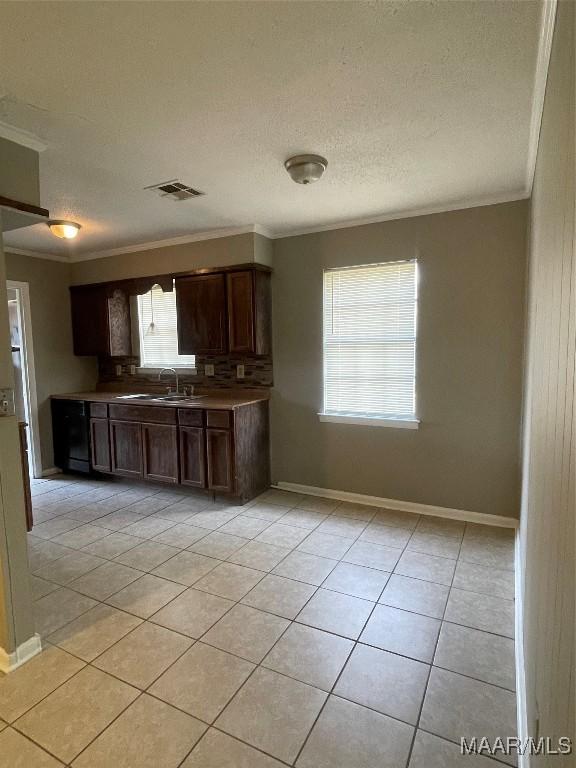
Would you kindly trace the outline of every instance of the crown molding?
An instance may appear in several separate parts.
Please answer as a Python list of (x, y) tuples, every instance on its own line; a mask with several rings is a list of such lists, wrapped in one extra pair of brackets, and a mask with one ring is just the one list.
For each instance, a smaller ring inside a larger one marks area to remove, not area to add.
[(535, 174), (540, 133), (543, 115), (547, 81), (554, 31), (557, 7), (557, 0), (544, 0), (542, 11), (542, 16), (534, 81), (531, 116), (527, 164), (527, 177), (526, 184), (527, 196), (531, 196)]
[(283, 238), (360, 226), (394, 220), (422, 216), (522, 200), (530, 195), (524, 190), (519, 190), (513, 193), (483, 197), (475, 200), (463, 201), (442, 206), (432, 206), (415, 210), (389, 213), (374, 217), (348, 220), (299, 229), (276, 232), (257, 224), (236, 228), (227, 228), (202, 232), (111, 249), (70, 256), (69, 261), (75, 263), (174, 246), (250, 233), (256, 233), (273, 240)]
[(11, 245), (4, 245), (4, 253), (11, 253), (17, 255), (21, 255), (30, 257), (66, 263), (71, 263), (70, 258), (66, 256), (57, 254), (52, 254), (25, 249), (9, 246)]
[(255, 233), (270, 237), (270, 234), (258, 225), (249, 225), (244, 227), (226, 228), (212, 230), (159, 240), (146, 242), (117, 248), (75, 255), (71, 255), (70, 260), (73, 263), (98, 259), (174, 246), (239, 235), (250, 233)]
[(46, 150), (48, 145), (33, 134), (29, 132), (0, 121), (0, 138), (3, 138), (41, 153)]
[(273, 232), (268, 228), (258, 224), (253, 224), (252, 231), (256, 234), (258, 234), (268, 238), (269, 239), (273, 239), (275, 236)]
[(89, 253), (66, 256), (26, 250), (6, 245), (4, 249), (7, 252), (68, 263), (76, 263), (126, 254), (215, 239), (250, 233), (260, 234), (272, 240), (356, 227), (403, 219), (443, 213), (519, 201), (530, 197), (529, 192), (525, 189), (510, 193), (483, 197), (475, 200), (463, 201), (442, 206), (432, 206), (419, 209), (389, 213), (374, 217), (353, 219), (305, 228), (275, 232), (256, 224), (237, 228), (227, 228), (202, 232), (171, 238)]
[(271, 235), (272, 240), (317, 233), (340, 229), (351, 228), (384, 222), (450, 212), (523, 200), (529, 197), (529, 192), (523, 189), (515, 192), (482, 197), (472, 200), (465, 200), (445, 205), (425, 207), (418, 209), (388, 213), (373, 217), (354, 219), (294, 230), (288, 230), (281, 232), (277, 232)]

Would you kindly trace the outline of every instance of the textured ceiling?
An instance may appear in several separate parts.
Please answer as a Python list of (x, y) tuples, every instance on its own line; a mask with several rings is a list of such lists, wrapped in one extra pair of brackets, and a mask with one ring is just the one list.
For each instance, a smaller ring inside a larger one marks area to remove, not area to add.
[[(525, 0), (414, 2), (0, 2), (0, 121), (35, 134), (48, 145), (41, 157), (42, 202), (54, 217), (78, 220), (84, 227), (74, 244), (57, 241), (42, 224), (6, 235), (8, 245), (54, 253), (82, 254), (210, 230), (258, 224), (277, 234), (357, 219), (526, 195), (529, 135), (542, 3)], [(306, 188), (293, 183), (283, 169), (283, 160), (298, 152), (316, 152), (328, 158), (329, 168), (320, 183)], [(175, 177), (207, 193), (204, 197), (184, 202), (164, 201), (143, 187)]]

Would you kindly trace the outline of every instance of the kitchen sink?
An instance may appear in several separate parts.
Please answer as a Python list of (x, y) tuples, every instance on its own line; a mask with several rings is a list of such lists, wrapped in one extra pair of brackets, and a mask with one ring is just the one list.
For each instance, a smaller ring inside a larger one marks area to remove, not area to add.
[(205, 397), (205, 395), (192, 395), (169, 394), (156, 397), (153, 399), (168, 402), (179, 402), (190, 401)]
[(161, 395), (151, 394), (138, 394), (119, 396), (118, 399), (135, 400), (157, 401), (166, 402), (182, 402), (193, 401), (205, 397), (205, 395), (197, 395), (171, 394)]
[(153, 394), (132, 394), (130, 395), (118, 396), (117, 400), (118, 399), (143, 400), (148, 400), (157, 399), (157, 396)]

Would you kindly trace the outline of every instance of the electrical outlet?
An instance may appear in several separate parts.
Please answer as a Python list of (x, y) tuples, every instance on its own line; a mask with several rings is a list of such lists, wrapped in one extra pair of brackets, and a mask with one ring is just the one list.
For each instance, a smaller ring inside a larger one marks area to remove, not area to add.
[(122, 374), (122, 365), (118, 364), (115, 367), (115, 372), (117, 377), (120, 377)]
[(244, 379), (245, 375), (245, 366), (242, 364), (238, 364), (236, 367), (236, 374), (238, 379)]
[(135, 364), (130, 364), (129, 369), (129, 374), (133, 376), (136, 372), (136, 368)]
[(206, 376), (211, 377), (209, 376), (214, 376), (214, 365), (212, 364), (206, 364), (204, 370)]

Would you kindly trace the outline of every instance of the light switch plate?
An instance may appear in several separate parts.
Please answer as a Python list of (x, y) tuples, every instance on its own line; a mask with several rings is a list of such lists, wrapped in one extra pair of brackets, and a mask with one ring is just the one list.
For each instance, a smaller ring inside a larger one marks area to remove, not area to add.
[(0, 390), (0, 416), (15, 416), (14, 390), (6, 388)]
[(129, 369), (129, 374), (131, 375), (135, 375), (136, 371), (136, 367), (134, 364), (130, 364)]
[(122, 365), (118, 364), (115, 367), (116, 376), (119, 377), (122, 375)]
[(245, 366), (242, 364), (237, 364), (236, 369), (236, 374), (238, 379), (244, 379), (245, 375)]
[(214, 376), (214, 365), (212, 364), (206, 364), (205, 367), (204, 371), (206, 376)]

